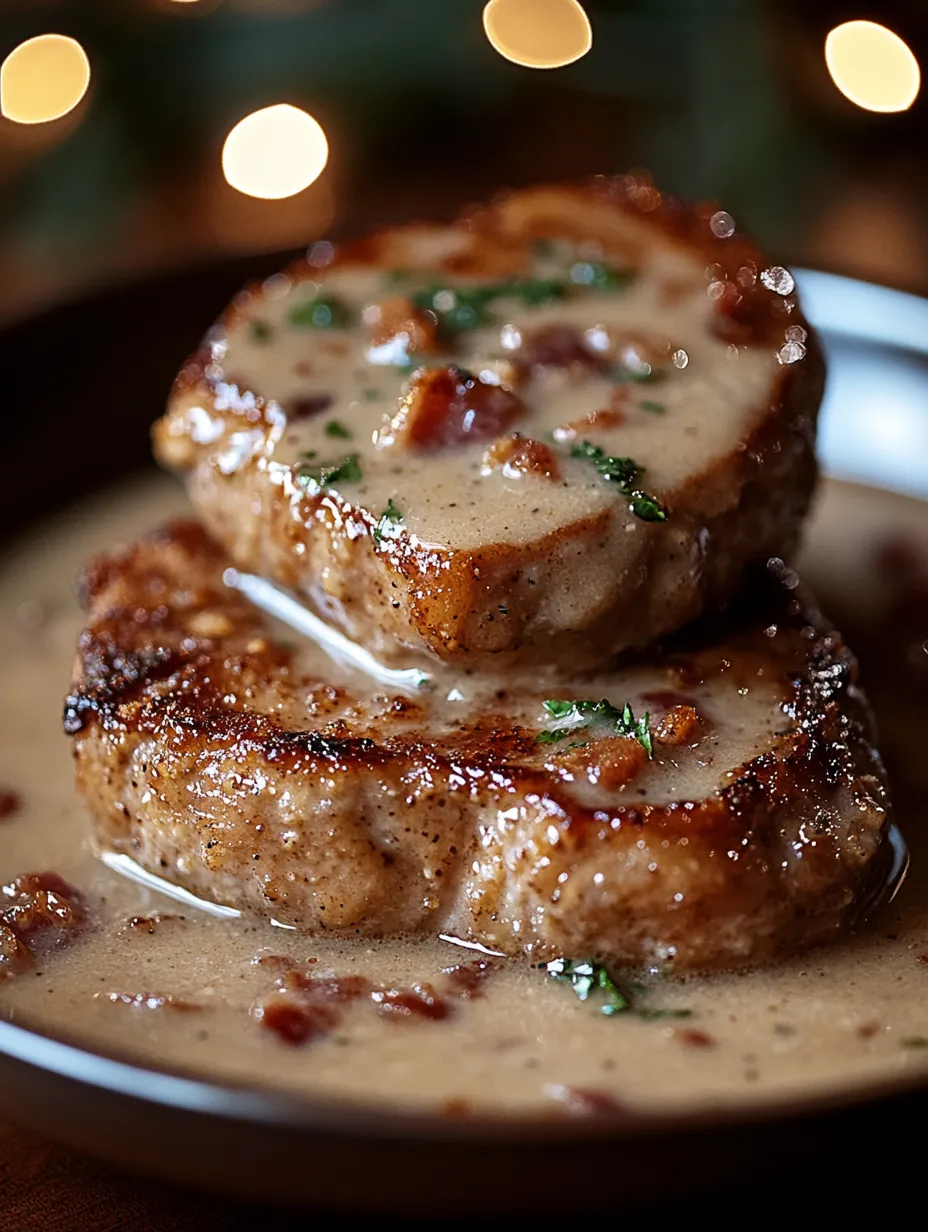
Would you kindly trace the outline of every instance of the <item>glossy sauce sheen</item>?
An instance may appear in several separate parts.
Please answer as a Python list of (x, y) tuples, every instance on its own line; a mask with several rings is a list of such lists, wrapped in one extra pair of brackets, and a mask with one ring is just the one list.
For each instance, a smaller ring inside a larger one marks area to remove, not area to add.
[[(227, 335), (213, 342), (214, 370), (220, 382), (216, 407), (235, 404), (242, 390), (253, 390), (283, 409), (265, 457), (286, 485), (291, 467), (337, 462), (356, 453), (363, 476), (358, 482), (335, 481), (330, 487), (378, 517), (392, 499), (410, 533), (422, 543), (465, 549), (488, 543), (520, 543), (613, 507), (620, 510), (628, 503), (583, 460), (571, 457), (571, 442), (585, 438), (610, 454), (630, 455), (644, 470), (642, 482), (650, 492), (667, 493), (726, 453), (734, 439), (747, 440), (767, 407), (770, 388), (780, 366), (773, 346), (736, 347), (724, 342), (713, 329), (718, 317), (706, 290), (705, 262), (686, 250), (648, 238), (647, 262), (618, 290), (574, 287), (568, 297), (531, 307), (505, 295), (489, 306), (493, 322), (467, 331), (436, 355), (413, 353), (408, 360), (433, 366), (452, 361), (475, 375), (503, 383), (518, 342), (552, 326), (572, 330), (595, 351), (597, 340), (651, 338), (666, 342), (666, 354), (652, 365), (651, 379), (618, 382), (609, 375), (542, 370), (516, 389), (526, 408), (510, 429), (551, 443), (560, 471), (556, 482), (537, 474), (514, 476), (484, 465), (488, 439), (420, 453), (385, 443), (380, 434), (395, 412), (411, 366), (370, 360), (393, 349), (372, 347), (364, 310), (389, 295), (408, 295), (435, 283), (467, 289), (477, 280), (413, 272), (396, 288), (379, 268), (337, 267), (320, 280), (292, 281), (284, 274), (266, 284), (263, 297), (243, 296)], [(320, 329), (293, 324), (291, 316), (321, 294), (337, 296), (354, 322), (349, 327)], [(584, 268), (584, 246), (560, 242), (551, 256), (535, 259), (531, 277), (569, 280), (571, 271)], [(254, 441), (243, 430), (219, 458), (220, 470), (230, 475), (251, 456)], [(207, 441), (214, 430), (208, 411), (194, 398), (187, 412), (193, 438)], [(570, 429), (592, 411), (611, 408), (621, 411), (621, 427), (596, 424)], [(633, 533), (636, 519), (625, 510), (625, 525)], [(323, 411), (304, 412), (331, 399)]]
[[(446, 1112), (598, 1113), (752, 1102), (918, 1074), (928, 1060), (928, 915), (917, 842), (913, 843), (915, 873), (899, 897), (857, 937), (766, 971), (682, 982), (657, 979), (634, 995), (639, 1012), (603, 1016), (598, 994), (582, 1004), (567, 986), (520, 962), (500, 962), (467, 1000), (443, 969), (481, 958), (447, 942), (358, 944), (309, 941), (264, 921), (215, 918), (108, 871), (91, 851), (89, 822), (74, 794), (68, 744), (60, 729), (60, 706), (80, 618), (71, 595), (71, 581), (89, 554), (142, 531), (182, 504), (174, 488), (160, 481), (107, 497), (28, 538), (11, 553), (0, 577), (0, 671), (6, 703), (0, 716), (0, 790), (19, 796), (22, 804), (0, 819), (0, 883), (28, 871), (54, 870), (83, 891), (96, 926), (77, 942), (0, 984), (0, 1011), (9, 1018), (162, 1066), (315, 1095), (440, 1109)], [(832, 484), (811, 534), (809, 579), (821, 572), (836, 616), (872, 570), (872, 553), (900, 527), (928, 553), (928, 516), (923, 505)], [(400, 1000), (418, 983), (431, 984), (447, 1012), (385, 1013), (369, 988), (339, 1007), (326, 1031), (296, 1047), (261, 1027), (253, 1008), (271, 998), (287, 964), (260, 959), (292, 959), (300, 973), (365, 976), (377, 988), (397, 988)], [(726, 736), (736, 751), (739, 726), (764, 699), (747, 696), (744, 716), (730, 716)], [(853, 560), (835, 550), (837, 540), (856, 544)]]

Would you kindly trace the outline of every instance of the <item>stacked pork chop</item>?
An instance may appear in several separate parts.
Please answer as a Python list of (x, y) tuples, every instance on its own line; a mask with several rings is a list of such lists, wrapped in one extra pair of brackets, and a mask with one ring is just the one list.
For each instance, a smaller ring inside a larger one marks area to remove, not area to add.
[(886, 877), (888, 809), (884, 778), (852, 657), (787, 569), (815, 481), (814, 436), (823, 367), (786, 270), (768, 265), (721, 210), (687, 211), (638, 178), (516, 192), (452, 225), (398, 228), (340, 248), (319, 242), (301, 264), (239, 296), (180, 375), (154, 440), (159, 459), (183, 474), (204, 527), (178, 523), (90, 566), (84, 583), (88, 619), (66, 712), (82, 790), (97, 817), (99, 841), (200, 896), (331, 936), (453, 935), (507, 954), (696, 970), (753, 963), (836, 934), (855, 920)]

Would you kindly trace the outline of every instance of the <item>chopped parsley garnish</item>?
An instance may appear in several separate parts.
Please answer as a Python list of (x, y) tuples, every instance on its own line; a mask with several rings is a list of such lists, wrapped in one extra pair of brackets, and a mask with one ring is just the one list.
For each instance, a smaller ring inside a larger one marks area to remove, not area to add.
[(574, 961), (566, 959), (557, 959), (545, 965), (549, 975), (558, 980), (569, 984), (579, 1000), (586, 1001), (594, 991), (601, 991), (605, 994), (606, 1002), (601, 1008), (601, 1012), (606, 1015), (627, 1012), (631, 1009), (631, 1002), (613, 980), (604, 967), (592, 961)]
[(347, 305), (339, 297), (321, 295), (294, 305), (289, 311), (288, 318), (291, 324), (300, 327), (321, 329), (344, 328), (351, 324), (351, 314)]
[(636, 486), (642, 469), (632, 458), (607, 456), (603, 449), (587, 441), (581, 441), (572, 447), (571, 456), (590, 462), (603, 479), (618, 486), (623, 495), (629, 497), (629, 505), (635, 516), (644, 521), (664, 521), (667, 517), (666, 509), (657, 499)]
[(570, 279), (551, 277), (530, 277), (510, 279), (478, 286), (450, 287), (446, 285), (432, 285), (413, 294), (413, 301), (418, 308), (436, 313), (441, 330), (447, 337), (491, 322), (490, 306), (497, 299), (516, 299), (528, 306), (536, 306), (565, 298), (572, 289), (613, 289), (624, 285), (634, 276), (625, 271), (612, 270), (600, 263), (585, 262), (572, 266)]
[(339, 421), (334, 419), (327, 422), (324, 429), (326, 436), (335, 438), (346, 439), (351, 439), (352, 435), (351, 431)]
[(602, 993), (605, 1001), (600, 1007), (600, 1012), (607, 1016), (630, 1012), (646, 1019), (675, 1018), (686, 1018), (691, 1016), (692, 1011), (685, 1009), (678, 1010), (654, 1009), (637, 1006), (636, 990), (629, 986), (620, 986), (602, 965), (592, 960), (578, 961), (561, 958), (543, 965), (548, 974), (555, 979), (569, 984), (580, 1001), (588, 1001), (592, 994)]
[(623, 365), (616, 365), (612, 370), (612, 379), (618, 383), (632, 382), (646, 384), (652, 384), (665, 380), (667, 375), (666, 371), (661, 368), (655, 368), (649, 365), (637, 369), (627, 367)]
[(665, 404), (655, 401), (645, 400), (639, 403), (642, 410), (655, 414), (663, 414), (667, 411)]
[(519, 279), (498, 284), (494, 297), (516, 299), (529, 306), (535, 306), (564, 298), (569, 288), (567, 283), (562, 279), (534, 277), (533, 278)]
[(363, 390), (363, 396), (366, 401), (372, 401), (381, 396), (381, 391), (375, 388), (367, 388)]
[(381, 515), (372, 533), (374, 539), (377, 544), (381, 543), (390, 524), (398, 522), (402, 519), (402, 512), (394, 503), (392, 497), (389, 498), (387, 507)]
[(412, 297), (416, 307), (434, 312), (437, 317), (441, 331), (447, 335), (475, 328), (490, 322), (488, 306), (497, 293), (494, 285), (451, 288), (447, 286), (437, 285), (415, 293)]
[(248, 326), (248, 332), (250, 340), (258, 344), (263, 344), (268, 342), (272, 336), (273, 332), (272, 328), (269, 323), (261, 319), (253, 319)]
[[(313, 467), (302, 464), (297, 469), (298, 478), (302, 481), (312, 481), (321, 486), (328, 486), (337, 482), (359, 482), (363, 477), (357, 454), (351, 454), (340, 462), (328, 463)], [(308, 458), (315, 457), (315, 453), (303, 455)]]
[(615, 733), (635, 738), (645, 750), (649, 759), (653, 758), (653, 743), (649, 723), (650, 716), (647, 711), (636, 721), (630, 704), (626, 702), (621, 710), (604, 698), (598, 701), (580, 700), (548, 699), (543, 702), (544, 708), (560, 726), (540, 732), (536, 738), (537, 742), (543, 744), (559, 742), (577, 729), (597, 723), (609, 726)]
[(622, 269), (611, 267), (601, 262), (581, 261), (572, 265), (570, 269), (570, 281), (575, 284), (597, 290), (617, 290), (626, 288), (635, 279), (635, 271), (628, 269)]
[(922, 1036), (911, 1036), (904, 1038), (901, 1042), (903, 1047), (909, 1049), (928, 1049), (928, 1037)]

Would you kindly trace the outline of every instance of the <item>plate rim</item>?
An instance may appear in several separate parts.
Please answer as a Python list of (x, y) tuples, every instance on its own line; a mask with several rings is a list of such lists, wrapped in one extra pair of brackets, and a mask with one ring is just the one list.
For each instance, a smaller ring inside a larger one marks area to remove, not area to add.
[[(793, 1091), (747, 1102), (708, 1102), (686, 1109), (652, 1112), (633, 1110), (616, 1118), (559, 1116), (556, 1104), (549, 1116), (534, 1112), (492, 1114), (484, 1110), (458, 1119), (438, 1112), (343, 1097), (293, 1096), (273, 1087), (195, 1075), (190, 1071), (142, 1063), (127, 1050), (95, 1049), (66, 1034), (44, 1029), (24, 1015), (12, 1021), (0, 1006), (0, 1059), (70, 1083), (169, 1110), (224, 1118), (241, 1124), (404, 1141), (563, 1142), (571, 1140), (658, 1137), (727, 1128), (769, 1126), (779, 1122), (880, 1105), (900, 1096), (922, 1097), (928, 1094), (928, 1065), (923, 1070), (804, 1093)], [(816, 330), (928, 356), (928, 298), (849, 276), (801, 267), (792, 267), (807, 316)], [(868, 294), (874, 309), (864, 322), (850, 305), (847, 289)], [(920, 497), (849, 479), (840, 482), (883, 492), (909, 501)], [(37, 323), (46, 312), (29, 319)]]

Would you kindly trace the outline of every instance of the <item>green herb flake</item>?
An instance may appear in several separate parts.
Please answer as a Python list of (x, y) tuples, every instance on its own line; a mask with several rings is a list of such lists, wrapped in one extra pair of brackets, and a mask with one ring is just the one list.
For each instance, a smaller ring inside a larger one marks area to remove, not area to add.
[(392, 497), (388, 499), (388, 507), (384, 510), (372, 532), (373, 539), (379, 545), (382, 541), (390, 525), (399, 521), (402, 519), (402, 512), (394, 503)]
[(543, 744), (556, 743), (577, 729), (594, 724), (607, 725), (617, 734), (634, 737), (644, 749), (649, 759), (653, 759), (653, 742), (648, 711), (636, 720), (630, 705), (627, 701), (621, 711), (605, 698), (598, 701), (582, 700), (547, 699), (542, 703), (545, 709), (562, 727), (544, 730), (536, 735), (536, 742)]
[(559, 742), (565, 739), (570, 734), (569, 730), (543, 730), (537, 733), (536, 738), (536, 742), (540, 744), (551, 744)]
[(553, 718), (558, 719), (566, 717), (575, 709), (575, 703), (567, 700), (551, 699), (543, 701), (543, 707)]
[(689, 1009), (658, 1009), (636, 1008), (635, 1013), (640, 1017), (646, 1020), (653, 1021), (673, 1019), (674, 1020), (680, 1020), (692, 1017), (693, 1011)]
[(367, 401), (373, 401), (381, 397), (381, 391), (375, 388), (367, 388), (362, 391), (363, 398)]
[(922, 1036), (910, 1036), (902, 1039), (901, 1043), (904, 1048), (916, 1050), (924, 1049), (928, 1049), (928, 1037)]
[(649, 522), (666, 521), (667, 510), (657, 499), (636, 486), (642, 469), (632, 458), (605, 455), (604, 450), (588, 441), (581, 441), (572, 447), (571, 456), (589, 462), (603, 479), (618, 486), (623, 495), (629, 497), (629, 506), (632, 513), (641, 520)]
[[(322, 487), (326, 487), (338, 482), (358, 482), (364, 477), (359, 463), (357, 454), (351, 454), (340, 462), (323, 464), (319, 466), (311, 467), (303, 464), (298, 467), (296, 472), (299, 479), (304, 482), (313, 482)], [(302, 455), (308, 459), (310, 455)]]
[(499, 284), (496, 290), (496, 295), (501, 298), (509, 298), (518, 300), (527, 306), (537, 306), (562, 299), (567, 295), (570, 286), (562, 279), (536, 277), (524, 279), (519, 279)]
[(272, 338), (273, 330), (269, 323), (261, 319), (252, 319), (248, 325), (248, 335), (251, 341), (257, 344), (266, 344)]
[(662, 415), (666, 413), (666, 405), (657, 401), (644, 400), (639, 403), (641, 409), (649, 413)]
[(647, 992), (647, 987), (633, 984), (618, 984), (604, 966), (592, 960), (579, 961), (560, 958), (543, 965), (548, 975), (561, 982), (569, 984), (578, 999), (585, 1002), (595, 994), (602, 994), (604, 1001), (600, 1006), (600, 1013), (608, 1017), (623, 1013), (631, 1013), (646, 1020), (679, 1019), (691, 1017), (693, 1012), (688, 1009), (653, 1009), (638, 1004), (638, 995)]
[(580, 1001), (587, 1001), (593, 992), (602, 992), (606, 999), (599, 1012), (608, 1015), (627, 1012), (631, 1009), (631, 1003), (603, 966), (590, 960), (579, 962), (566, 959), (557, 959), (547, 964), (546, 969), (549, 975), (558, 980), (569, 984)]
[(351, 323), (351, 313), (344, 301), (337, 297), (322, 295), (296, 304), (289, 310), (288, 319), (292, 325), (303, 328), (327, 329), (348, 327)]
[(332, 438), (347, 439), (352, 439), (352, 432), (343, 424), (339, 421), (334, 419), (327, 422), (324, 429), (325, 435)]
[(594, 290), (609, 291), (625, 289), (635, 280), (634, 270), (611, 267), (601, 262), (581, 261), (573, 264), (569, 271), (570, 281), (576, 285)]
[(630, 508), (634, 515), (643, 521), (650, 522), (666, 521), (667, 515), (666, 509), (656, 499), (642, 492), (637, 492), (632, 494), (630, 502)]
[(489, 303), (497, 294), (496, 284), (478, 286), (453, 288), (446, 285), (434, 285), (412, 295), (413, 303), (420, 309), (434, 313), (437, 318), (440, 330), (446, 337), (490, 323)]
[(623, 365), (616, 365), (612, 370), (612, 379), (618, 383), (624, 383), (631, 382), (643, 384), (652, 384), (665, 380), (668, 374), (664, 369), (646, 365), (640, 368), (630, 368)]

